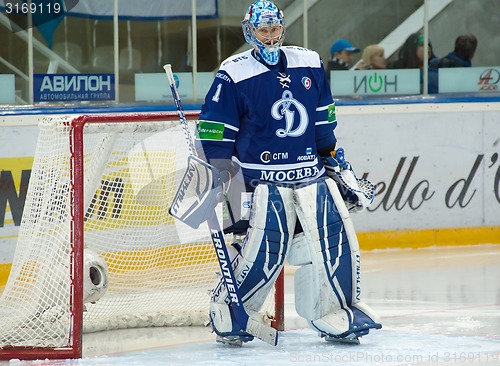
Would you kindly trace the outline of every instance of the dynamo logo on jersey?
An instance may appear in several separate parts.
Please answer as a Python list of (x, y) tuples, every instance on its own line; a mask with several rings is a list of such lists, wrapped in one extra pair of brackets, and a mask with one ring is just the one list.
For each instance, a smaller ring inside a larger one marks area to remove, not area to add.
[(274, 103), (271, 109), (271, 115), (275, 120), (280, 121), (284, 118), (286, 124), (285, 128), (280, 128), (275, 131), (277, 136), (282, 138), (287, 137), (298, 137), (304, 134), (308, 126), (309, 122), (307, 111), (304, 105), (294, 98), (292, 92), (286, 89), (282, 94), (282, 98)]

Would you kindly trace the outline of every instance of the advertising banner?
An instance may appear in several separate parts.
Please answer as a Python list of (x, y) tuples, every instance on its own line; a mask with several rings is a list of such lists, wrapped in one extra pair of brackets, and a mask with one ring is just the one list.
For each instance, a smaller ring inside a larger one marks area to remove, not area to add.
[(0, 76), (0, 86), (1, 84), (0, 93), (0, 104), (15, 104), (15, 74), (4, 74)]
[[(144, 73), (140, 74), (135, 74), (135, 101), (171, 101), (173, 100), (169, 85), (165, 73)], [(193, 81), (193, 77), (192, 73), (186, 72), (174, 73), (177, 89), (181, 99), (194, 99)], [(214, 73), (210, 72), (199, 72), (197, 80), (197, 92), (196, 99), (203, 99), (208, 91), (214, 79)]]
[[(120, 0), (118, 2), (118, 10), (120, 19), (131, 19), (154, 20), (191, 17), (192, 11), (192, 1), (166, 0), (154, 0), (142, 1)], [(112, 18), (114, 11), (114, 2), (118, 0), (84, 0), (86, 1), (78, 1), (74, 7), (68, 13), (68, 15), (81, 16), (86, 16), (94, 18)], [(198, 17), (211, 18), (217, 16), (217, 0), (196, 0), (196, 13)]]
[(420, 73), (418, 69), (409, 69), (407, 70), (359, 70), (331, 71), (331, 87), (333, 95), (394, 95), (403, 94), (408, 95), (420, 93)]
[(460, 68), (440, 68), (438, 72), (439, 86), (439, 92), (442, 93), (452, 92), (450, 93), (463, 92), (498, 92), (500, 85), (500, 66), (493, 67), (482, 67)]
[(115, 98), (115, 81), (114, 74), (34, 74), (34, 102), (41, 102), (70, 101), (113, 101)]
[[(445, 111), (434, 104), (422, 104), (386, 105), (382, 111), (370, 113), (370, 106), (359, 107), (341, 106), (337, 108), (338, 126), (336, 130), (337, 146), (345, 149), (345, 157), (352, 165), (357, 176), (371, 180), (375, 186), (375, 199), (370, 208), (351, 214), (357, 232), (363, 233), (484, 227), (500, 227), (500, 150), (499, 143), (500, 119), (500, 104), (476, 103), (474, 109), (466, 110), (463, 104), (448, 104)], [(38, 131), (36, 124), (21, 125), (22, 121), (13, 122), (0, 128), (0, 264), (12, 259), (27, 192)], [(173, 140), (184, 138), (180, 130), (167, 135)], [(27, 116), (4, 117), (4, 119), (23, 119)], [(168, 82), (161, 83), (167, 95)], [(158, 74), (158, 78), (166, 78), (164, 74)]]
[(343, 115), (340, 109), (338, 113), (337, 146), (346, 148), (346, 160), (350, 161), (357, 175), (371, 180), (376, 186), (376, 196), (373, 205), (365, 211), (352, 215), (359, 231), (372, 231), (493, 226), (500, 224), (500, 150), (499, 146), (500, 116), (496, 111), (484, 112), (480, 111), (436, 113), (432, 112), (361, 115)]

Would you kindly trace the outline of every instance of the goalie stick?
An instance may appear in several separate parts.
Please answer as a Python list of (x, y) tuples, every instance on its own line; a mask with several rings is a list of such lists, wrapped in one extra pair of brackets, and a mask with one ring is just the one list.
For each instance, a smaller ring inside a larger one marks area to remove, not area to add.
[[(229, 255), (215, 210), (214, 210), (207, 220), (211, 237), (224, 281), (230, 300), (236, 323), (240, 326), (241, 330), (264, 341), (272, 345), (277, 345), (278, 339), (278, 331), (250, 317), (244, 308)], [(191, 156), (197, 158), (197, 154), (178, 92), (170, 64), (166, 64), (164, 67), (179, 117), (187, 145)]]

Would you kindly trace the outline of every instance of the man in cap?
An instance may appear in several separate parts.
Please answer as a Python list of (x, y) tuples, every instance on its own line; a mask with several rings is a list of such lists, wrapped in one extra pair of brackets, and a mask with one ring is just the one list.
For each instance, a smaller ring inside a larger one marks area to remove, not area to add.
[(327, 73), (328, 79), (330, 75), (330, 71), (335, 70), (348, 70), (352, 63), (353, 59), (353, 53), (360, 53), (360, 48), (354, 47), (349, 41), (345, 40), (336, 40), (332, 45), (330, 50), (331, 58), (328, 62), (327, 67)]

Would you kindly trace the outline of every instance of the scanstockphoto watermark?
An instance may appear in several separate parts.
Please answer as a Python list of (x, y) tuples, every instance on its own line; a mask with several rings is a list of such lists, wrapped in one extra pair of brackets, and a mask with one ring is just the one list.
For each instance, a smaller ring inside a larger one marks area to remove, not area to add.
[(290, 354), (290, 362), (299, 364), (318, 363), (335, 363), (339, 364), (360, 363), (366, 364), (387, 363), (423, 363), (427, 361), (424, 355), (410, 355), (396, 354), (374, 353), (359, 351), (356, 352), (335, 352), (319, 353), (299, 352)]
[(343, 364), (354, 364), (359, 363), (365, 365), (380, 364), (420, 364), (445, 363), (496, 362), (500, 362), (500, 353), (496, 352), (490, 353), (486, 352), (444, 351), (429, 352), (424, 354), (399, 354), (379, 352), (380, 353), (361, 351), (354, 352), (328, 352), (322, 353), (302, 352), (290, 353), (290, 363), (303, 364), (312, 364), (323, 363), (328, 364), (332, 363)]

